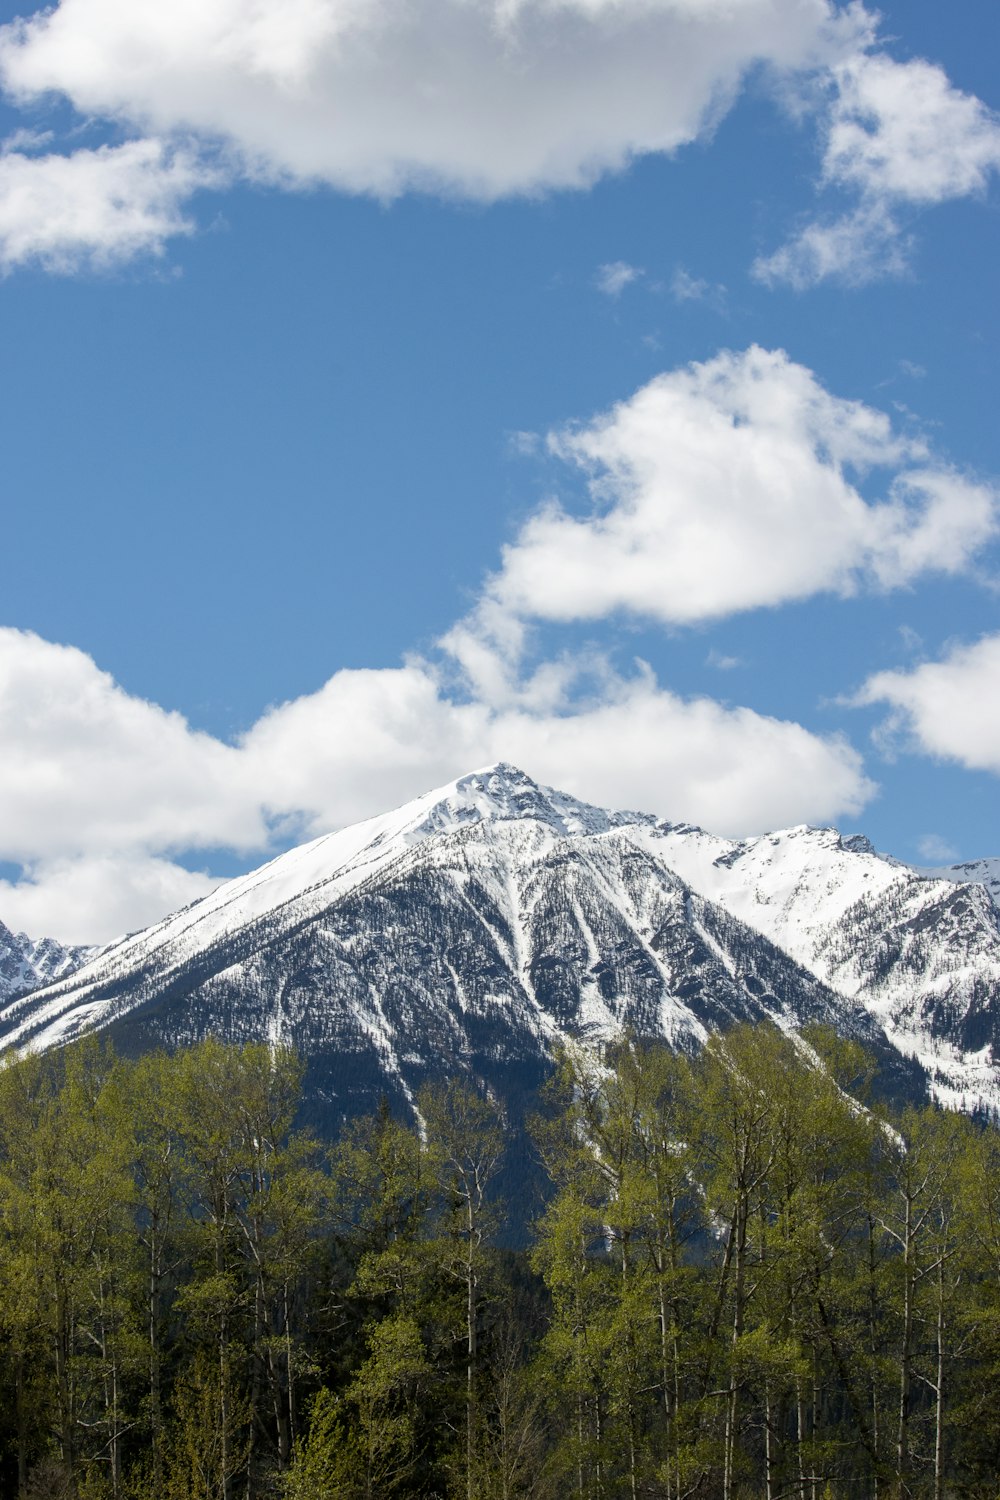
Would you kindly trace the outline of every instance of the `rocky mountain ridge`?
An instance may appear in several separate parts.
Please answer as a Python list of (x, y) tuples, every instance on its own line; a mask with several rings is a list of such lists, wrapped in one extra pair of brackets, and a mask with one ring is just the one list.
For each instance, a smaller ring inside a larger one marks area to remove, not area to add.
[(403, 1105), (426, 1077), (465, 1071), (509, 1101), (527, 1096), (546, 1072), (561, 1037), (605, 1038), (625, 1027), (692, 1050), (717, 1026), (769, 1017), (788, 1030), (820, 1019), (865, 1042), (906, 1088), (926, 1080), (944, 1102), (962, 1105), (1000, 1102), (1000, 914), (987, 888), (947, 872), (919, 872), (880, 857), (864, 839), (808, 827), (736, 842), (646, 814), (603, 810), (538, 784), (503, 763), (468, 775), (397, 810), (292, 850), (156, 925), (99, 951), (73, 973), (14, 997), (0, 1008), (0, 1046), (46, 1048), (93, 1030), (106, 1031), (128, 1052), (206, 1036), (292, 1042), (306, 1058), (309, 1107), (324, 1129), (386, 1094)]
[(33, 940), (24, 933), (14, 933), (0, 921), (0, 1004), (67, 976), (95, 957), (101, 951), (99, 945), (65, 945), (52, 938)]

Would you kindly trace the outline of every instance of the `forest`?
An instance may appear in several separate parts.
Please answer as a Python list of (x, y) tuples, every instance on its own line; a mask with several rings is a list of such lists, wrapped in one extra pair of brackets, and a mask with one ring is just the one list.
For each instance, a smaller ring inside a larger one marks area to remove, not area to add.
[(927, 1106), (892, 1110), (875, 1098), (871, 1063), (857, 1047), (818, 1030), (797, 1041), (766, 1025), (715, 1035), (695, 1058), (626, 1038), (599, 1057), (582, 1048), (565, 1052), (529, 1126), (548, 1192), (519, 1209), (531, 1243), (509, 1249), (510, 1196), (525, 1189), (503, 1179), (509, 1129), (496, 1103), (458, 1082), (424, 1089), (406, 1122), (382, 1105), (330, 1145), (295, 1127), (302, 1069), (290, 1051), (209, 1043), (126, 1061), (95, 1040), (5, 1064), (0, 1081), (0, 1494), (81, 1500), (637, 1500), (997, 1496), (1000, 1439), (1000, 1137), (991, 1123)]

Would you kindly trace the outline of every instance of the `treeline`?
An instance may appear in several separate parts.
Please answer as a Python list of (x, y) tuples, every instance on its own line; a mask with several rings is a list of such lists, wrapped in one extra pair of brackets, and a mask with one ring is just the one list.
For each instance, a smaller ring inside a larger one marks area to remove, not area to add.
[(868, 1099), (869, 1067), (859, 1050), (821, 1032), (798, 1046), (771, 1027), (742, 1028), (711, 1040), (696, 1060), (626, 1041), (597, 1065), (589, 1054), (566, 1055), (531, 1127), (551, 1188), (524, 1253), (496, 1249), (506, 1218), (498, 1196), (506, 1129), (491, 1102), (457, 1084), (423, 1092), (415, 1127), (380, 1109), (328, 1147), (293, 1129), (301, 1070), (282, 1050), (209, 1044), (128, 1064), (93, 1042), (0, 1069), (0, 1479), (6, 1496), (84, 1500), (431, 1500), (589, 1500), (886, 1497), (996, 1496), (1000, 1446), (1000, 1136), (962, 1117), (925, 1107), (890, 1118)]

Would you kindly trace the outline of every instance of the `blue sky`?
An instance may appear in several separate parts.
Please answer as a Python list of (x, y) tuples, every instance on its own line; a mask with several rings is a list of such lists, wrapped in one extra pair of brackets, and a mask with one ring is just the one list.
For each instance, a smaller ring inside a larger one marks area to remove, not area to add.
[(918, 864), (1000, 853), (1000, 627), (997, 616), (1000, 444), (997, 428), (1000, 125), (995, 73), (1000, 16), (986, 0), (868, 10), (815, 0), (420, 0), (213, 0), (165, 9), (151, 0), (66, 0), (45, 14), (0, 10), (0, 301), (4, 596), (0, 633), (0, 921), (83, 941), (151, 920), (296, 839), (370, 813), (499, 757), (581, 795), (741, 834), (801, 821), (835, 822)]

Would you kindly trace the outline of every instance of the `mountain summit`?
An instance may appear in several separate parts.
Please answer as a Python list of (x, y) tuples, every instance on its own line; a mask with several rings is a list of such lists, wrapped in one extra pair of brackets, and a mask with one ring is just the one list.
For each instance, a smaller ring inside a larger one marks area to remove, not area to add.
[(740, 1020), (772, 1019), (787, 1030), (821, 1020), (873, 1048), (901, 1088), (926, 1084), (953, 1105), (999, 1100), (1000, 916), (986, 885), (911, 869), (877, 855), (865, 839), (803, 826), (739, 843), (640, 813), (603, 810), (535, 782), (517, 767), (500, 763), (470, 773), (397, 809), (291, 850), (176, 914), (101, 951), (69, 976), (13, 998), (0, 1012), (0, 1046), (42, 1049), (94, 1030), (108, 1031), (123, 1051), (179, 1045), (207, 1036), (292, 1043), (306, 1059), (309, 1111), (325, 1129), (386, 1094), (403, 1105), (426, 1078), (455, 1071), (473, 1076), (514, 1108), (546, 1075), (556, 1044), (569, 1037), (608, 1038), (625, 1028), (692, 1050), (713, 1030)]

